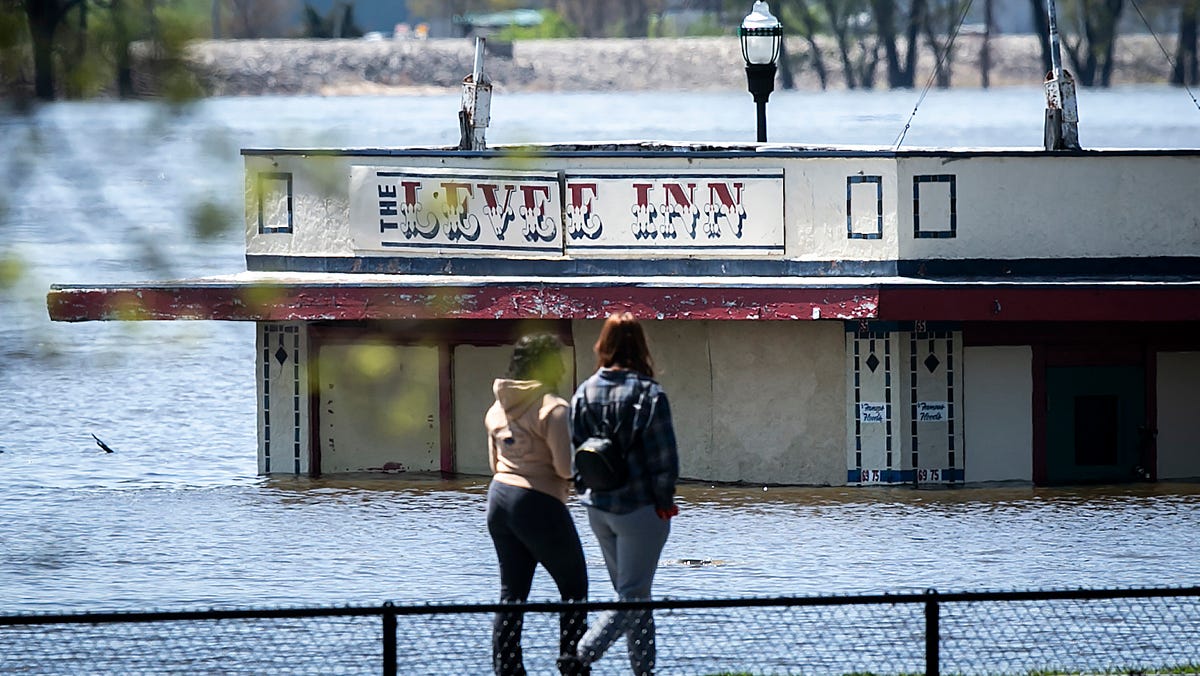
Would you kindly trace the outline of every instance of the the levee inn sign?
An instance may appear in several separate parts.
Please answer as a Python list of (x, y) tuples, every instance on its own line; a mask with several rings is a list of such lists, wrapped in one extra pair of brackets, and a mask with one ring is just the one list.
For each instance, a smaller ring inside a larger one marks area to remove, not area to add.
[(355, 251), (429, 255), (437, 252), (540, 256), (638, 254), (665, 256), (780, 256), (784, 253), (783, 169), (745, 169), (734, 171), (664, 171), (598, 170), (559, 172), (425, 169), (355, 165), (351, 170), (350, 199), (351, 230)]

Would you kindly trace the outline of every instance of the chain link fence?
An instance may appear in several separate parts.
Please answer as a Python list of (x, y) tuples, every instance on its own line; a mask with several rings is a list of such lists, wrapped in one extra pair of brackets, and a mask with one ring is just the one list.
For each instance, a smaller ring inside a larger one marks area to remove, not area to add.
[[(1195, 588), (903, 594), (560, 604), (524, 604), (524, 668), (531, 674), (555, 674), (560, 612), (584, 610), (592, 621), (605, 610), (652, 611), (657, 629), (657, 674), (735, 675), (820, 674), (1101, 674), (1200, 673), (1200, 586)], [(384, 606), (361, 607), (123, 613), (31, 614), (0, 616), (0, 674), (492, 674), (491, 638), (494, 614), (515, 608), (498, 604)], [(594, 675), (631, 673), (625, 638), (591, 667)]]

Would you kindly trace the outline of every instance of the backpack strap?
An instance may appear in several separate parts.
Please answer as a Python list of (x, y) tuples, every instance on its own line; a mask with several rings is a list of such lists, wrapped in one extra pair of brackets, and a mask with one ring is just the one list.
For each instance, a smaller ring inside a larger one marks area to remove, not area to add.
[(609, 406), (603, 406), (604, 418), (598, 422), (585, 393), (581, 396), (584, 406), (585, 414), (596, 434), (590, 436), (602, 436), (611, 440), (621, 451), (622, 455), (626, 454), (629, 448), (636, 446), (641, 436), (643, 425), (639, 425), (644, 411), (649, 415), (645, 405), (652, 382), (637, 377), (637, 402), (634, 407), (635, 414), (630, 426), (630, 436), (628, 445), (621, 443), (619, 436), (622, 420), (618, 417), (614, 425), (608, 418)]

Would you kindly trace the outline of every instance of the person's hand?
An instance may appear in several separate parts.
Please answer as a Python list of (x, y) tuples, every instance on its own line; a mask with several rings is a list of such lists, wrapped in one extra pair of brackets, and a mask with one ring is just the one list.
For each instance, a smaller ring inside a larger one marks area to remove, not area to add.
[(679, 509), (677, 505), (673, 504), (668, 508), (656, 508), (655, 511), (658, 517), (664, 521), (668, 521), (679, 513)]

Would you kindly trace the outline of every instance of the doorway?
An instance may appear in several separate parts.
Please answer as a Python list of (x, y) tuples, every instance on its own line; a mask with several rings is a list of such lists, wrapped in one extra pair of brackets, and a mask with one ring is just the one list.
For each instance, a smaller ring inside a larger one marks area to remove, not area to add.
[(1093, 483), (1122, 483), (1143, 478), (1142, 446), (1146, 420), (1145, 375), (1143, 367), (1128, 365), (1078, 365), (1074, 366), (1047, 366), (1045, 370), (1045, 432), (1044, 483), (1051, 485)]

